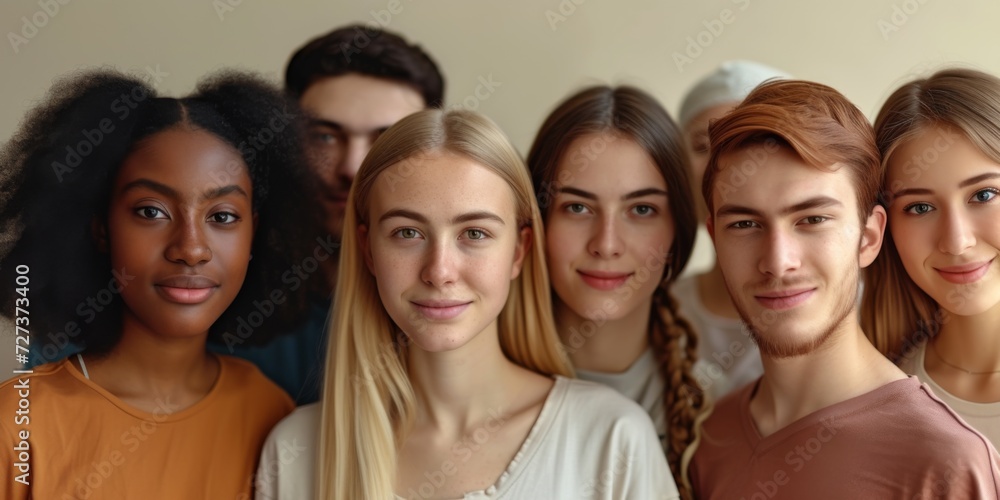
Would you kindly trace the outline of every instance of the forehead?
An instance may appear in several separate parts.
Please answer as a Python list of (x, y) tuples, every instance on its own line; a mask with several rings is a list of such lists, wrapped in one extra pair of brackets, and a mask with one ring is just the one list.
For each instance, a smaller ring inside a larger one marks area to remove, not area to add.
[(854, 207), (856, 198), (852, 177), (848, 167), (836, 164), (827, 169), (821, 169), (808, 164), (788, 147), (780, 147), (768, 150), (762, 146), (742, 149), (719, 157), (719, 170), (714, 181), (712, 195), (715, 209), (728, 204), (753, 209), (764, 213), (775, 212), (815, 197), (824, 196), (839, 200), (847, 207)]
[(946, 189), (955, 189), (961, 181), (976, 175), (1000, 170), (1000, 164), (988, 157), (974, 145), (968, 137), (958, 129), (951, 126), (944, 125), (923, 127), (911, 138), (904, 141), (893, 151), (887, 163), (886, 180), (892, 192), (907, 188)]
[(117, 187), (139, 178), (147, 178), (171, 185), (190, 185), (200, 190), (222, 185), (235, 184), (246, 188), (252, 185), (248, 169), (240, 154), (230, 145), (213, 134), (205, 131), (178, 126), (156, 133), (143, 139), (124, 160), (116, 177)]
[(700, 112), (692, 118), (689, 121), (684, 127), (685, 134), (692, 135), (698, 133), (706, 133), (710, 123), (724, 116), (734, 109), (741, 101), (732, 101), (714, 105)]
[(397, 208), (403, 208), (444, 218), (471, 211), (489, 210), (506, 219), (515, 217), (515, 199), (513, 191), (506, 181), (493, 171), (469, 158), (451, 153), (436, 152), (420, 154), (393, 165), (379, 174), (372, 187), (370, 213), (376, 220), (381, 213)]
[(425, 104), (421, 95), (408, 85), (390, 80), (350, 73), (344, 75), (322, 78), (310, 84), (300, 98), (300, 105), (308, 113), (318, 119), (335, 122), (350, 130), (362, 132), (390, 126), (406, 116), (424, 108)]
[(660, 170), (647, 152), (632, 139), (617, 134), (599, 133), (592, 133), (577, 138), (569, 145), (559, 161), (553, 181), (559, 185), (576, 187), (593, 193), (615, 195), (651, 187), (666, 189), (666, 182)]

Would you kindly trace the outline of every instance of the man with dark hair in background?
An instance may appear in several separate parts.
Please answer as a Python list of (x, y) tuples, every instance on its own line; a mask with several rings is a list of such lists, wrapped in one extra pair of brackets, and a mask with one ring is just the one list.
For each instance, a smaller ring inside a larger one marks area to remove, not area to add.
[(299, 405), (314, 402), (319, 398), (326, 341), (326, 322), (337, 277), (338, 253), (348, 193), (362, 161), (379, 135), (402, 118), (416, 111), (442, 105), (445, 83), (436, 63), (424, 50), (393, 33), (374, 27), (349, 25), (312, 39), (293, 54), (286, 69), (285, 86), (289, 95), (296, 99), (306, 116), (307, 131), (305, 148), (317, 183), (318, 205), (323, 208), (324, 233), (316, 237), (311, 260), (294, 269), (285, 271), (290, 289), (307, 285), (313, 292), (307, 320), (301, 328), (276, 337), (263, 346), (243, 346), (244, 335), (230, 337), (226, 343), (209, 346), (216, 352), (238, 356), (253, 362), (269, 377), (290, 393)]

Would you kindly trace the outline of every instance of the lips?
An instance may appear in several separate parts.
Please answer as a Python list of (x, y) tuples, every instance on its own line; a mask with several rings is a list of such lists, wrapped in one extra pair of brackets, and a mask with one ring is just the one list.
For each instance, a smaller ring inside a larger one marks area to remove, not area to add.
[(766, 308), (774, 310), (785, 310), (793, 308), (801, 304), (810, 298), (815, 292), (816, 288), (799, 288), (795, 289), (790, 289), (771, 291), (754, 295), (757, 301)]
[(952, 283), (959, 284), (966, 284), (975, 282), (982, 278), (988, 272), (996, 257), (987, 261), (983, 261), (953, 266), (934, 268), (943, 279)]
[(207, 300), (220, 286), (218, 282), (205, 276), (197, 275), (176, 275), (161, 279), (154, 283), (154, 287), (160, 295), (170, 302), (187, 305), (199, 304)]
[(326, 193), (323, 198), (326, 203), (339, 206), (346, 204), (349, 193), (350, 192), (330, 187), (325, 188)]
[(411, 301), (419, 313), (428, 319), (437, 320), (447, 320), (452, 319), (460, 315), (471, 303), (470, 301), (447, 300), (429, 299), (423, 300)]
[(607, 291), (617, 289), (625, 284), (632, 273), (627, 273), (610, 271), (590, 270), (576, 270), (582, 280), (590, 287), (603, 291)]

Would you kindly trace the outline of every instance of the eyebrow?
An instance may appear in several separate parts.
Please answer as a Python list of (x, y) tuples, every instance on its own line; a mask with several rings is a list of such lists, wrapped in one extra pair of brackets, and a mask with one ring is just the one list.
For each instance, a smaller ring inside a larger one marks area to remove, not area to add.
[[(461, 214), (451, 219), (451, 224), (460, 224), (473, 221), (486, 220), (491, 220), (503, 225), (507, 223), (499, 216), (491, 212), (485, 211), (475, 211)], [(389, 219), (398, 217), (410, 219), (428, 225), (429, 221), (423, 214), (409, 210), (403, 209), (393, 209), (382, 215), (379, 219), (379, 223)]]
[[(131, 182), (125, 185), (121, 191), (123, 194), (134, 189), (146, 188), (166, 196), (176, 199), (180, 197), (177, 191), (167, 185), (147, 179), (143, 178)], [(236, 185), (229, 185), (209, 190), (202, 194), (201, 200), (209, 200), (218, 198), (230, 194), (238, 194), (249, 199), (249, 195), (240, 187)]]
[[(842, 203), (834, 198), (826, 196), (818, 196), (784, 208), (778, 213), (781, 215), (788, 215), (807, 210), (820, 208), (835, 207), (843, 207)], [(716, 217), (745, 215), (763, 218), (764, 214), (758, 210), (748, 207), (730, 204), (724, 204), (716, 211)]]
[[(958, 185), (959, 188), (963, 188), (971, 186), (987, 180), (996, 179), (1000, 178), (1000, 173), (987, 173), (975, 176), (960, 182)], [(893, 193), (893, 197), (900, 197), (908, 195), (930, 195), (934, 193), (931, 189), (923, 188), (906, 188)]]
[[(621, 198), (623, 200), (628, 200), (658, 195), (668, 197), (668, 192), (664, 190), (656, 188), (646, 188), (624, 194)], [(560, 187), (557, 191), (561, 193), (569, 194), (595, 201), (598, 199), (596, 194), (580, 189), (571, 187)]]
[[(309, 118), (308, 125), (313, 127), (320, 126), (330, 128), (340, 132), (347, 132), (347, 129), (341, 124), (337, 122), (329, 120), (314, 118)], [(378, 133), (381, 134), (390, 128), (390, 126), (383, 126), (364, 132), (366, 134)]]

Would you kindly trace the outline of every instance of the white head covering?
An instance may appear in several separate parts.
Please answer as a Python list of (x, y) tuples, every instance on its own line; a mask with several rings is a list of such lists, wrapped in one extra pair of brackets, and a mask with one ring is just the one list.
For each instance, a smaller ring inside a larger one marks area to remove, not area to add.
[(724, 61), (717, 70), (700, 80), (687, 94), (682, 103), (679, 117), (681, 126), (685, 126), (689, 121), (705, 110), (716, 105), (729, 102), (740, 102), (758, 85), (771, 78), (790, 78), (790, 75), (782, 71), (756, 62), (745, 60)]

